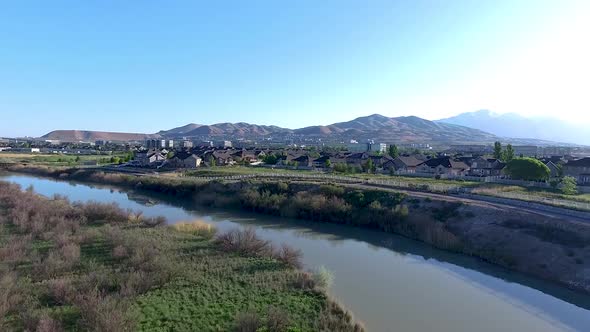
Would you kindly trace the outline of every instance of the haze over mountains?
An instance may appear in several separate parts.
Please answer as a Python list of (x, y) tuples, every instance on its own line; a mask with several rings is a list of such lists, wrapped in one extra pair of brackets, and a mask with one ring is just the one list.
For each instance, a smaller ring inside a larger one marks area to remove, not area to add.
[(577, 126), (555, 118), (541, 117), (528, 118), (515, 113), (497, 114), (488, 110), (482, 110), (474, 112), (463, 113), (456, 116), (435, 121), (439, 123), (446, 123), (460, 125), (482, 130), (501, 137), (524, 138), (532, 138), (534, 139), (590, 145), (590, 128), (581, 125)]

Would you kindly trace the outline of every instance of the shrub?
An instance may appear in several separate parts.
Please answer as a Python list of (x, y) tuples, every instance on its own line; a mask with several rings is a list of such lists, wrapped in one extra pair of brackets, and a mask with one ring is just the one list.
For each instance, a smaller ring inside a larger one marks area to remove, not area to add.
[(577, 183), (575, 178), (570, 176), (565, 176), (562, 181), (562, 187), (561, 189), (563, 194), (568, 195), (573, 195), (577, 194)]
[(343, 187), (331, 184), (327, 184), (325, 185), (321, 185), (320, 188), (320, 192), (325, 195), (328, 196), (333, 196), (340, 197), (344, 195), (345, 190)]
[(330, 301), (322, 311), (314, 329), (316, 331), (328, 331), (351, 332), (361, 332), (365, 331), (364, 327), (359, 323), (355, 323), (350, 313), (345, 311), (341, 308), (334, 301)]
[(242, 229), (237, 229), (231, 230), (218, 236), (215, 242), (223, 251), (236, 253), (244, 255), (259, 256), (270, 256), (272, 248), (269, 241), (263, 240), (258, 237), (254, 229), (250, 227)]
[(301, 268), (302, 266), (301, 257), (302, 259), (302, 252), (299, 250), (291, 247), (287, 245), (282, 245), (281, 248), (276, 251), (273, 255), (277, 260), (291, 267), (296, 268)]
[(64, 331), (64, 330), (61, 324), (57, 321), (53, 319), (48, 315), (44, 313), (39, 319), (37, 323), (36, 332), (59, 332)]
[(121, 209), (118, 205), (114, 203), (110, 204), (101, 203), (97, 202), (89, 202), (85, 203), (76, 203), (75, 206), (81, 209), (82, 213), (90, 223), (124, 223), (130, 220), (130, 213)]
[(60, 248), (60, 253), (64, 260), (68, 266), (72, 266), (78, 263), (80, 259), (80, 246), (77, 244), (73, 243), (69, 243)]
[(133, 330), (134, 324), (132, 318), (128, 313), (128, 303), (117, 296), (107, 296), (97, 291), (92, 291), (85, 294), (81, 294), (76, 297), (75, 303), (80, 310), (80, 314), (81, 318), (79, 322), (80, 327), (84, 330), (93, 331), (107, 331), (111, 332), (125, 331), (129, 331)]
[(0, 328), (3, 319), (9, 313), (15, 311), (24, 300), (23, 296), (20, 292), (16, 273), (12, 272), (2, 274), (0, 277)]
[(256, 332), (262, 325), (261, 321), (258, 314), (254, 311), (250, 310), (249, 311), (238, 313), (235, 319), (235, 326), (234, 331), (239, 332)]
[(307, 272), (300, 271), (294, 276), (293, 286), (299, 289), (305, 289), (303, 290), (312, 289), (315, 287), (315, 282), (313, 278), (311, 273)]
[(550, 175), (550, 171), (548, 167), (540, 161), (536, 159), (532, 158), (515, 158), (507, 163), (504, 171), (514, 179), (519, 180), (534, 181), (538, 181), (547, 180)]
[(164, 225), (167, 223), (167, 219), (165, 217), (161, 216), (156, 216), (158, 217), (145, 218), (141, 219), (141, 224), (148, 227), (155, 227)]
[(287, 331), (290, 322), (288, 314), (286, 311), (276, 307), (270, 307), (268, 311), (266, 323), (266, 329), (270, 332), (283, 332)]
[(458, 202), (446, 203), (448, 202), (444, 202), (440, 208), (432, 208), (432, 214), (433, 218), (439, 221), (444, 222), (448, 220), (459, 216), (458, 210), (462, 205), (462, 203)]
[(122, 245), (118, 245), (112, 249), (112, 257), (116, 259), (120, 259), (125, 258), (129, 256), (129, 253), (126, 247)]
[(312, 275), (312, 277), (316, 286), (322, 289), (327, 289), (331, 287), (333, 283), (334, 279), (334, 277), (333, 273), (324, 266), (321, 266), (315, 270)]
[(71, 301), (74, 294), (74, 289), (69, 280), (65, 279), (55, 279), (48, 282), (48, 289), (49, 295), (54, 303), (59, 305), (63, 305)]
[(13, 236), (8, 240), (7, 244), (0, 249), (0, 261), (7, 263), (15, 264), (23, 261), (27, 258), (30, 248), (30, 244), (32, 240), (32, 235), (27, 235), (25, 236)]

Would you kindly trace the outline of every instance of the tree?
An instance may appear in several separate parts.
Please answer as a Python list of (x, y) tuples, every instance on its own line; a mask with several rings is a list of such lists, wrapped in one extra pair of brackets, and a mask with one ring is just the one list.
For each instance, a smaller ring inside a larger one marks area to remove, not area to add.
[(563, 194), (568, 195), (575, 195), (577, 192), (577, 183), (575, 178), (570, 176), (565, 176), (562, 181), (562, 187), (561, 189)]
[(399, 150), (397, 146), (398, 145), (393, 144), (389, 146), (388, 151), (389, 156), (393, 158), (397, 158), (399, 155)]
[(278, 158), (276, 155), (272, 154), (269, 154), (265, 156), (263, 160), (265, 164), (273, 165), (277, 164), (278, 160)]
[(513, 148), (511, 144), (508, 144), (506, 148), (503, 152), (502, 154), (503, 156), (502, 160), (507, 163), (514, 159), (515, 155), (514, 149)]
[(548, 179), (550, 175), (550, 171), (548, 167), (540, 161), (536, 159), (530, 158), (516, 158), (508, 162), (505, 169), (505, 173), (517, 180), (536, 181), (543, 181)]
[(330, 168), (331, 166), (331, 162), (328, 158), (325, 162), (325, 166), (326, 168)]
[(497, 140), (494, 144), (494, 148), (493, 157), (496, 159), (502, 159), (502, 146), (500, 142), (498, 141)]
[(364, 166), (364, 170), (368, 173), (374, 173), (376, 169), (375, 165), (374, 164), (372, 159), (370, 157), (365, 164)]

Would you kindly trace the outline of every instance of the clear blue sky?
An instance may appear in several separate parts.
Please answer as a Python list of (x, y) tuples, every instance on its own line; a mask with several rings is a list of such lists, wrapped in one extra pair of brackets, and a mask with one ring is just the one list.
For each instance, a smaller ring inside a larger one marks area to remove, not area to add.
[(586, 122), (590, 116), (587, 87), (590, 74), (588, 62), (589, 1), (553, 0), (393, 1), (347, 0), (327, 1), (107, 1), (35, 1), (0, 1), (0, 136), (41, 135), (53, 129), (86, 129), (111, 131), (154, 132), (190, 123), (243, 122), (278, 125), (291, 128), (342, 121), (374, 113), (392, 116), (411, 114), (432, 119), (485, 108), (500, 112), (517, 112), (530, 115), (580, 116)]

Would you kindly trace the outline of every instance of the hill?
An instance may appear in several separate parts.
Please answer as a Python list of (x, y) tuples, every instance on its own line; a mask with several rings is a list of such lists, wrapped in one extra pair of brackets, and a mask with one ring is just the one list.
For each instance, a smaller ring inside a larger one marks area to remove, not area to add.
[(372, 139), (387, 142), (433, 142), (448, 143), (471, 142), (490, 142), (495, 139), (494, 135), (478, 130), (461, 126), (442, 123), (437, 123), (414, 116), (402, 117), (388, 117), (378, 114), (374, 114), (369, 116), (360, 117), (350, 121), (337, 123), (330, 125), (321, 127), (315, 126), (295, 130), (295, 134), (302, 134), (314, 136), (326, 136), (330, 135), (340, 137), (344, 139), (352, 138), (357, 139)]
[(41, 137), (42, 139), (51, 140), (57, 140), (65, 142), (77, 142), (82, 141), (89, 142), (93, 142), (97, 140), (120, 141), (140, 141), (151, 138), (158, 138), (161, 136), (157, 134), (129, 133), (96, 131), (78, 130), (55, 130)]
[(257, 140), (271, 138), (276, 141), (296, 138), (303, 142), (309, 139), (319, 139), (323, 142), (345, 142), (352, 139), (360, 141), (371, 140), (388, 143), (427, 143), (440, 145), (451, 144), (490, 143), (496, 140), (514, 144), (555, 145), (557, 140), (568, 141), (557, 135), (576, 135), (576, 137), (589, 137), (585, 142), (590, 142), (590, 132), (581, 133), (572, 129), (566, 129), (562, 123), (554, 121), (550, 123), (526, 119), (514, 114), (510, 114), (498, 116), (488, 111), (461, 114), (456, 117), (435, 121), (431, 121), (414, 116), (388, 117), (377, 114), (357, 118), (350, 121), (292, 129), (269, 125), (260, 125), (241, 122), (237, 123), (223, 123), (204, 125), (192, 123), (153, 134), (106, 132), (96, 131), (72, 130), (59, 130), (50, 132), (41, 138), (65, 141), (92, 141), (99, 140), (122, 141), (139, 141), (151, 138), (187, 139), (199, 140), (222, 139), (248, 139)]
[[(253, 138), (268, 137), (279, 138), (288, 136), (318, 138), (326, 138), (338, 140), (357, 139), (370, 139), (388, 142), (435, 142), (448, 143), (479, 142), (492, 142), (497, 137), (483, 131), (452, 124), (438, 123), (412, 116), (406, 117), (388, 117), (377, 114), (361, 117), (350, 121), (324, 125), (311, 126), (297, 129), (290, 129), (273, 126), (267, 126), (244, 123), (223, 123), (208, 125), (196, 125), (192, 124), (159, 132), (164, 136), (172, 138), (191, 137), (205, 138), (209, 137), (244, 138)], [(191, 130), (184, 130), (192, 126)]]

